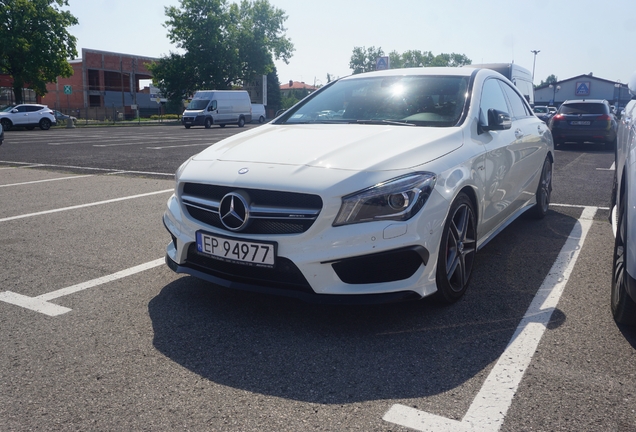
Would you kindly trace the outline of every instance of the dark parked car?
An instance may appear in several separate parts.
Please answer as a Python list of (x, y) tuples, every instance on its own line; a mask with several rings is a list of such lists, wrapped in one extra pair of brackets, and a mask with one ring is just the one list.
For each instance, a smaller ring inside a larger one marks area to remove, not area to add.
[(557, 112), (550, 120), (549, 124), (556, 147), (567, 142), (581, 143), (585, 142), (604, 143), (613, 149), (616, 143), (617, 125), (616, 118), (611, 113), (609, 103), (605, 100), (566, 100), (559, 108)]
[[(636, 324), (636, 255), (635, 251), (636, 241), (636, 169), (633, 158), (636, 147), (636, 96), (625, 107), (618, 130), (615, 166), (614, 188), (611, 203), (611, 219), (615, 240), (611, 292), (611, 311), (616, 322), (624, 324)], [(636, 94), (636, 72), (629, 83), (629, 89), (632, 96)]]

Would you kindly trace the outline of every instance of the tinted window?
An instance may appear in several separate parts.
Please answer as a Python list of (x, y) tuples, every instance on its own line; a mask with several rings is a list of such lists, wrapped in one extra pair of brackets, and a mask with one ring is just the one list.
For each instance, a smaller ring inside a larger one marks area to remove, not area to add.
[(548, 108), (546, 107), (534, 107), (534, 112), (537, 113), (548, 113)]
[(43, 107), (35, 106), (27, 106), (27, 112), (34, 112), (39, 111), (44, 108)]
[(490, 79), (486, 81), (482, 90), (482, 94), (480, 106), (480, 122), (484, 125), (488, 125), (487, 114), (488, 110), (493, 108), (502, 112), (508, 113), (509, 109), (501, 87), (499, 84), (499, 80), (495, 79)]
[(461, 117), (466, 101), (469, 77), (459, 76), (415, 76), (372, 77), (340, 80), (310, 97), (302, 104), (291, 110), (283, 116), (280, 123), (367, 123), (400, 122), (422, 126), (433, 126), (444, 127), (455, 126)]
[(19, 106), (16, 107), (16, 108), (18, 112), (27, 112), (27, 107), (23, 105)]
[(570, 104), (565, 104), (560, 107), (559, 112), (563, 114), (609, 114), (609, 111), (606, 105), (601, 103), (572, 103)]
[(502, 82), (501, 84), (506, 94), (511, 105), (512, 111), (511, 115), (515, 118), (521, 118), (526, 117), (530, 114), (528, 110), (526, 105), (517, 92), (516, 92), (507, 84)]

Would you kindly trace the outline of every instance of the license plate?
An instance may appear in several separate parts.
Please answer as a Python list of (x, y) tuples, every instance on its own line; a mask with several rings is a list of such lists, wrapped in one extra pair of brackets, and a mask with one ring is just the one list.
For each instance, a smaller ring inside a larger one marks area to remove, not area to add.
[(589, 125), (592, 123), (589, 121), (571, 121), (570, 125)]
[(254, 266), (274, 267), (275, 263), (276, 247), (276, 243), (247, 241), (214, 235), (199, 231), (196, 233), (197, 249), (200, 252), (217, 259)]

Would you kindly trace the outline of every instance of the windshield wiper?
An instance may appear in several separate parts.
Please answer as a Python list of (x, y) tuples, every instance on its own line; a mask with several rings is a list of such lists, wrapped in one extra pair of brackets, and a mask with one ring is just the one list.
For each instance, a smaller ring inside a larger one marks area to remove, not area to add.
[(355, 120), (350, 122), (350, 123), (355, 124), (361, 124), (384, 125), (388, 125), (409, 126), (417, 126), (413, 123), (411, 123), (403, 121), (381, 120)]

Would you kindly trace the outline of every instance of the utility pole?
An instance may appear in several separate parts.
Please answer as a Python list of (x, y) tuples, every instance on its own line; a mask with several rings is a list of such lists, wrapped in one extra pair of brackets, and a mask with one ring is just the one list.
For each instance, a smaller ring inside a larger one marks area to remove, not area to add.
[(534, 84), (535, 67), (536, 63), (536, 57), (540, 50), (531, 50), (531, 54), (532, 52), (534, 55), (533, 67), (532, 76), (532, 80)]

